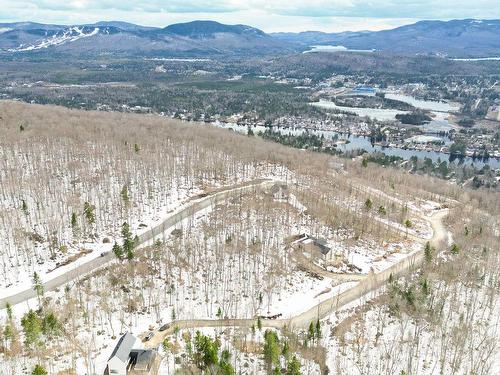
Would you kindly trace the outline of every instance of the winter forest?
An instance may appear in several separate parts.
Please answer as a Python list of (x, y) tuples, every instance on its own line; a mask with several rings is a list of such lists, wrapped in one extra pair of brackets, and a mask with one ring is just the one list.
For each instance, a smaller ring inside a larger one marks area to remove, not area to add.
[(0, 114), (0, 374), (104, 374), (111, 353), (125, 332), (134, 334), (143, 348), (155, 350), (157, 374), (490, 374), (500, 367), (498, 340), (500, 325), (499, 193), (468, 189), (428, 176), (419, 176), (364, 161), (362, 157), (347, 159), (287, 147), (255, 137), (192, 122), (184, 122), (159, 116), (75, 110), (2, 101)]

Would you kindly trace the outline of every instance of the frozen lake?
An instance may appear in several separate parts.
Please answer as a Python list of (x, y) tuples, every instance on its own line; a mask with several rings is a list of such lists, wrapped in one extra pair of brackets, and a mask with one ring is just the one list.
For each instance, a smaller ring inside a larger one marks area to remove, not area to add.
[(386, 93), (385, 97), (389, 99), (396, 100), (410, 104), (417, 108), (431, 111), (444, 112), (449, 112), (458, 111), (461, 107), (456, 103), (443, 102), (423, 100), (417, 99), (411, 96), (406, 95), (397, 93)]
[(347, 112), (354, 113), (361, 117), (367, 117), (381, 121), (394, 121), (397, 114), (402, 114), (409, 113), (405, 111), (390, 109), (366, 108), (347, 107), (341, 106), (337, 106), (334, 102), (325, 100), (321, 100), (318, 102), (314, 102), (310, 105), (326, 109), (332, 109)]
[(367, 53), (374, 52), (374, 50), (357, 50), (349, 49), (344, 46), (338, 45), (339, 46), (331, 45), (312, 45), (310, 50), (304, 51), (303, 53), (325, 52), (362, 52)]
[[(332, 131), (310, 130), (308, 132), (319, 136), (323, 135), (327, 139), (332, 139), (336, 136), (339, 141), (348, 140), (348, 144), (340, 142), (336, 148), (342, 151), (364, 150), (368, 152), (380, 152), (390, 156), (396, 156), (408, 160), (413, 156), (423, 159), (430, 158), (433, 162), (442, 161), (450, 162), (450, 155), (445, 153), (434, 151), (428, 151), (398, 148), (399, 147), (383, 147), (379, 145), (373, 145), (368, 137), (353, 135), (348, 135)], [(463, 162), (465, 164), (471, 164), (478, 168), (488, 165), (492, 168), (500, 168), (500, 159), (494, 158), (490, 158), (486, 161), (469, 157), (465, 157), (461, 159), (456, 158), (452, 161), (455, 163)], [(224, 123), (216, 122), (211, 125), (222, 128), (229, 129), (246, 134), (248, 127), (232, 123)], [(307, 131), (302, 128), (293, 128), (273, 127), (272, 131), (278, 131), (283, 134), (299, 135)], [(256, 126), (251, 128), (255, 133), (264, 132), (267, 128), (263, 126)], [(449, 139), (445, 137), (443, 140), (447, 146), (451, 143)]]
[[(427, 124), (423, 126), (424, 130), (429, 133), (446, 132), (457, 127), (448, 121), (448, 113), (454, 111), (459, 110), (459, 105), (454, 103), (432, 101), (420, 100), (410, 96), (401, 94), (389, 93), (385, 98), (397, 100), (410, 104), (417, 108), (431, 111), (433, 119)], [(404, 114), (410, 112), (393, 109), (365, 108), (337, 106), (334, 102), (322, 99), (318, 102), (310, 103), (314, 106), (325, 109), (333, 109), (356, 114), (361, 117), (365, 117), (381, 121), (396, 121), (396, 114)]]

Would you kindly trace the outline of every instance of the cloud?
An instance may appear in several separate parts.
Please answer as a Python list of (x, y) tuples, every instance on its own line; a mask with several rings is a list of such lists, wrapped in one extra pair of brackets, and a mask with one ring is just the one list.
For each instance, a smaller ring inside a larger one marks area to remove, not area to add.
[(353, 17), (368, 17), (395, 18), (409, 17), (430, 18), (443, 17), (448, 18), (457, 17), (461, 18), (474, 17), (500, 17), (500, 9), (496, 0), (348, 0), (281, 0), (277, 1), (267, 0), (126, 0), (72, 0), (68, 1), (54, 0), (3, 0), (8, 4), (18, 4), (18, 6), (59, 11), (64, 10), (70, 10), (75, 11), (84, 9), (89, 11), (111, 9), (122, 11), (138, 11), (156, 13), (211, 13), (262, 10), (269, 14), (293, 16), (328, 17), (348, 16)]
[(197, 19), (211, 19), (231, 24), (242, 23), (262, 28), (266, 31), (276, 31), (289, 30), (293, 31), (314, 29), (326, 31), (359, 30), (367, 29), (376, 30), (398, 26), (409, 21), (419, 19), (486, 18), (500, 18), (500, 9), (497, 5), (497, 0), (416, 0), (292, 0), (285, 1), (259, 0), (89, 0), (2, 0), (2, 11), (0, 15), (0, 21), (23, 21), (27, 20), (67, 24), (76, 23), (89, 23), (101, 20), (120, 20), (156, 26), (160, 26)]

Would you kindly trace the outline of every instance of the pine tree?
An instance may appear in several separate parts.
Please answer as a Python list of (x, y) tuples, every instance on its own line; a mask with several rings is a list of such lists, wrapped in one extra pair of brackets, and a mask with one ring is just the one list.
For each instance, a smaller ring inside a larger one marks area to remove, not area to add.
[(210, 367), (219, 363), (218, 355), (219, 345), (217, 341), (212, 339), (198, 331), (197, 332), (194, 341), (195, 351), (194, 355), (194, 359), (195, 363), (199, 369), (204, 370)]
[(78, 224), (77, 220), (77, 216), (76, 213), (73, 212), (71, 216), (71, 226), (73, 229), (74, 231), (77, 228)]
[(420, 283), (422, 291), (422, 294), (424, 297), (425, 298), (429, 295), (430, 291), (429, 283), (428, 283), (427, 279), (424, 278)]
[(231, 365), (230, 361), (231, 355), (229, 351), (230, 350), (224, 349), (221, 353), (221, 357), (219, 363), (219, 364), (221, 375), (235, 375), (235, 370), (233, 366)]
[(276, 332), (270, 330), (266, 330), (264, 334), (264, 358), (267, 365), (269, 369), (275, 365), (279, 365), (280, 348), (279, 347), (279, 339)]
[(6, 302), (5, 309), (6, 307), (7, 317), (9, 321), (12, 321), (13, 319), (13, 314), (12, 305), (8, 302)]
[(315, 331), (317, 340), (318, 338), (319, 340), (322, 336), (321, 329), (321, 324), (319, 320), (319, 318), (316, 322)]
[(285, 341), (283, 345), (282, 352), (283, 357), (286, 359), (288, 359), (290, 354), (290, 349), (288, 341)]
[(315, 336), (315, 330), (313, 322), (310, 322), (309, 328), (308, 330), (308, 334), (307, 336), (308, 340), (313, 340)]
[(365, 202), (365, 207), (367, 210), (371, 210), (371, 209), (373, 205), (373, 204), (370, 198), (368, 198)]
[(61, 324), (59, 322), (56, 316), (51, 312), (49, 312), (49, 313), (45, 315), (42, 321), (42, 331), (44, 335), (50, 338), (54, 336), (56, 336), (60, 334), (62, 330)]
[(452, 254), (456, 255), (458, 254), (460, 250), (459, 246), (455, 243), (454, 243), (451, 248), (451, 250), (450, 250)]
[(408, 232), (409, 228), (413, 227), (412, 226), (412, 222), (408, 219), (406, 220), (405, 220), (404, 224), (406, 228), (406, 237), (408, 236)]
[(95, 220), (95, 215), (94, 210), (95, 212), (95, 206), (91, 205), (89, 202), (85, 202), (84, 205), (84, 215), (87, 221), (90, 225), (94, 224)]
[(294, 355), (287, 365), (286, 375), (302, 375), (301, 371), (300, 370), (301, 366), (300, 363), (295, 355)]
[(132, 234), (130, 230), (129, 224), (126, 222), (122, 223), (122, 228), (121, 232), (123, 240), (123, 250), (126, 257), (129, 261), (133, 259), (134, 257), (134, 248), (136, 244), (134, 240), (132, 238)]
[(123, 260), (123, 248), (115, 242), (115, 243), (112, 248), (112, 250), (115, 255), (119, 260)]
[(12, 327), (12, 323), (8, 323), (5, 327), (4, 332), (3, 332), (5, 340), (9, 341), (10, 339), (11, 341), (14, 337), (14, 331)]
[(127, 185), (124, 185), (122, 189), (120, 194), (123, 201), (126, 205), (129, 203), (129, 198), (128, 189)]
[(219, 307), (217, 312), (216, 314), (217, 318), (221, 319), (223, 314), (222, 311), (223, 310)]
[(22, 203), (22, 210), (23, 212), (26, 216), (29, 215), (28, 206), (25, 200), (23, 198)]
[(47, 375), (47, 373), (46, 369), (42, 366), (38, 364), (37, 364), (34, 369), (32, 373), (32, 375)]
[(38, 298), (39, 304), (40, 302), (40, 298), (43, 296), (44, 292), (44, 288), (40, 278), (37, 272), (34, 272), (33, 277), (33, 289), (36, 293)]
[(427, 263), (430, 263), (432, 260), (433, 259), (432, 248), (429, 242), (427, 242), (425, 246), (424, 253), (425, 259)]
[(35, 346), (39, 344), (42, 331), (42, 322), (38, 316), (33, 310), (29, 310), (29, 312), (24, 315), (21, 320), (21, 325), (23, 329), (25, 340), (26, 346), (29, 347)]

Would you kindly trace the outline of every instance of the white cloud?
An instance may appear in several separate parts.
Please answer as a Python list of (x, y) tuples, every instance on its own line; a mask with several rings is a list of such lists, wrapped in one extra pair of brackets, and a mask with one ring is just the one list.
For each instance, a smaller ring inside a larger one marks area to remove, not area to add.
[(376, 30), (394, 27), (418, 19), (485, 18), (500, 18), (500, 8), (497, 4), (497, 0), (454, 0), (398, 0), (294, 0), (282, 1), (260, 0), (91, 0), (2, 0), (2, 10), (0, 20), (5, 22), (26, 20), (67, 24), (76, 23), (89, 23), (101, 20), (120, 20), (156, 26), (165, 26), (172, 23), (189, 21), (196, 19), (211, 19), (231, 24), (242, 23), (258, 27), (266, 31), (285, 31), (317, 30), (328, 31), (359, 30), (367, 29)]

